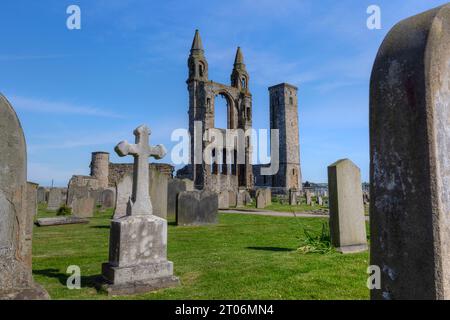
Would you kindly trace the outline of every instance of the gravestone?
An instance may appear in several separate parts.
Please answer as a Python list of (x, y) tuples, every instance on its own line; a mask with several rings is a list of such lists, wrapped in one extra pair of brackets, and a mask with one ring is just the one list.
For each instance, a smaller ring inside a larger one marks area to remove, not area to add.
[(61, 217), (45, 218), (37, 219), (35, 224), (40, 227), (53, 226), (67, 225), (76, 224), (88, 224), (89, 220), (87, 219), (79, 218), (72, 216), (63, 216)]
[(293, 206), (297, 205), (297, 197), (298, 191), (295, 189), (290, 189), (289, 192), (289, 203), (292, 207)]
[(110, 209), (114, 208), (115, 204), (115, 195), (114, 191), (109, 189), (106, 189), (101, 192), (101, 198), (102, 210)]
[(72, 214), (74, 217), (81, 218), (92, 218), (94, 215), (95, 207), (96, 203), (96, 199), (91, 197), (83, 197), (79, 198), (75, 197), (72, 202)]
[(197, 226), (211, 224), (216, 224), (218, 221), (218, 213), (219, 205), (218, 194), (210, 191), (197, 191), (186, 191), (179, 194), (177, 203), (177, 225), (182, 226)]
[(271, 195), (271, 189), (269, 188), (260, 188), (262, 189), (257, 189), (256, 194), (256, 207), (259, 209), (263, 209), (272, 204)]
[(27, 173), (26, 162), (27, 161), (25, 140), (21, 125), (14, 110), (4, 96), (0, 94), (0, 217), (0, 299), (21, 299), (25, 300), (34, 299), (48, 299), (49, 297), (45, 290), (33, 281), (31, 264), (32, 252), (32, 230), (33, 220), (36, 210), (36, 185), (26, 182)]
[(380, 289), (371, 290), (371, 299), (404, 299), (419, 300), (450, 299), (450, 129), (450, 4), (437, 8), (399, 22), (389, 33), (380, 48), (373, 67), (370, 91), (370, 127), (371, 173), (370, 215), (371, 235), (371, 265), (379, 266), (381, 270)]
[(40, 203), (45, 203), (46, 201), (46, 189), (43, 187), (39, 187), (37, 190), (37, 202)]
[(237, 194), (233, 191), (228, 191), (229, 197), (228, 196), (229, 203), (229, 207), (235, 208), (237, 205)]
[[(35, 217), (38, 213), (38, 203), (37, 199), (38, 195), (38, 189), (39, 185), (35, 183), (29, 182), (27, 182), (27, 186), (26, 190), (27, 194), (26, 198), (27, 200), (26, 204), (27, 206), (27, 212), (30, 212)], [(32, 223), (31, 226), (33, 225)], [(31, 253), (31, 248), (30, 251)]]
[(99, 180), (90, 176), (73, 175), (68, 184), (67, 192), (67, 196), (66, 205), (71, 206), (74, 196), (79, 197), (81, 193), (86, 197), (91, 197), (96, 199), (96, 204), (101, 204), (102, 199), (101, 194), (102, 189), (99, 186)]
[(150, 196), (152, 200), (153, 210), (153, 214), (163, 219), (167, 220), (167, 197), (169, 176), (167, 174), (163, 173), (158, 170), (150, 170), (149, 173), (150, 185), (149, 183), (150, 191)]
[(311, 206), (312, 202), (312, 196), (310, 191), (308, 190), (305, 191), (306, 205)]
[(272, 205), (272, 192), (270, 188), (265, 188), (264, 190), (265, 194), (266, 204), (268, 206)]
[(252, 199), (249, 192), (245, 189), (241, 189), (238, 191), (237, 200), (237, 207), (242, 207), (252, 203)]
[(330, 221), (329, 219), (331, 240), (334, 247), (339, 251), (343, 253), (353, 253), (367, 250), (367, 243), (364, 210), (362, 199), (362, 191), (360, 169), (351, 161), (347, 159), (343, 159), (336, 162), (328, 167), (328, 179), (330, 210)]
[(186, 179), (178, 179), (174, 178), (174, 179), (169, 180), (168, 184), (167, 199), (167, 220), (176, 220), (177, 200), (179, 193), (185, 191), (194, 191), (193, 181)]
[(323, 200), (322, 196), (318, 196), (317, 201), (317, 202), (319, 206), (323, 206)]
[(48, 201), (47, 210), (52, 211), (57, 211), (61, 206), (64, 203), (63, 200), (62, 190), (59, 188), (51, 188), (49, 192)]
[(265, 196), (263, 192), (257, 192), (256, 195), (256, 208), (259, 209), (264, 209), (266, 207), (266, 203)]
[(154, 215), (149, 190), (149, 169), (148, 160), (150, 156), (160, 160), (166, 153), (165, 148), (161, 145), (154, 147), (149, 146), (150, 129), (146, 126), (140, 126), (134, 132), (136, 143), (131, 145), (126, 141), (119, 143), (115, 149), (118, 155), (122, 157), (129, 155), (134, 156), (133, 189), (125, 217), (113, 220), (111, 224), (109, 258), (109, 262), (102, 265), (102, 273), (104, 280), (101, 287), (111, 295), (121, 295), (142, 293), (179, 285), (179, 279), (173, 275), (173, 263), (167, 260), (167, 221)]
[(133, 175), (130, 173), (124, 175), (116, 184), (116, 202), (114, 214), (113, 219), (117, 219), (126, 216), (127, 208), (131, 198), (133, 186)]
[(90, 218), (94, 216), (94, 214), (96, 203), (96, 198), (94, 194), (92, 194), (90, 189), (86, 186), (72, 186), (70, 189), (70, 196), (68, 197), (68, 201), (67, 205), (72, 209), (72, 216), (80, 218)]
[(219, 209), (227, 209), (230, 207), (229, 202), (229, 195), (228, 191), (222, 191), (218, 193), (218, 201)]

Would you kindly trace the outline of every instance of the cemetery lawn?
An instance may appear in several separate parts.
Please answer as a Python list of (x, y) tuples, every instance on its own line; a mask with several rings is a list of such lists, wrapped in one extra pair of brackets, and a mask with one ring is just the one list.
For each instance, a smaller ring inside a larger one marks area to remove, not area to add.
[[(263, 209), (262, 210), (263, 211), (287, 212), (304, 213), (302, 212), (314, 211), (323, 209), (324, 210), (328, 210), (328, 206), (318, 206), (320, 205), (316, 204), (313, 206), (308, 205), (304, 202), (298, 205), (294, 205), (284, 204), (281, 203), (275, 198), (272, 199), (272, 204)], [(253, 203), (247, 205), (246, 208), (251, 209), (256, 209), (256, 201), (253, 201)], [(262, 209), (257, 209), (258, 211), (262, 211), (260, 210)]]
[[(219, 225), (203, 227), (177, 227), (171, 222), (169, 226), (168, 253), (169, 260), (174, 262), (175, 274), (180, 278), (182, 285), (176, 288), (166, 289), (155, 293), (126, 297), (109, 297), (103, 293), (98, 293), (94, 287), (94, 280), (101, 274), (101, 263), (107, 262), (110, 218), (112, 211), (97, 214), (89, 224), (34, 228), (33, 251), (33, 272), (35, 280), (46, 288), (53, 299), (369, 299), (369, 291), (366, 286), (368, 258), (367, 252), (345, 256), (335, 252), (324, 254), (301, 254), (297, 249), (305, 238), (303, 231), (304, 227), (319, 235), (323, 223), (327, 223), (327, 218), (299, 218), (228, 214), (219, 214)], [(81, 290), (69, 290), (66, 286), (67, 279), (70, 275), (66, 274), (67, 266), (76, 265), (81, 268), (82, 286)], [(39, 217), (49, 216), (53, 215), (40, 208)]]

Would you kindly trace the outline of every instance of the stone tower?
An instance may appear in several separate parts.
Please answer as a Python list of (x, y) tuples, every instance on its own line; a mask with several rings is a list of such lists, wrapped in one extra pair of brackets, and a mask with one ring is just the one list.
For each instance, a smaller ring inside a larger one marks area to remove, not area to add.
[[(236, 191), (240, 187), (251, 189), (253, 185), (253, 175), (251, 162), (251, 142), (250, 138), (245, 138), (245, 163), (236, 164), (236, 149), (230, 160), (222, 150), (212, 150), (211, 157), (216, 160), (223, 155), (222, 164), (206, 164), (203, 159), (201, 150), (195, 150), (195, 145), (201, 145), (204, 150), (210, 143), (203, 141), (204, 133), (208, 134), (213, 129), (219, 129), (223, 132), (228, 129), (236, 133), (238, 128), (244, 132), (252, 127), (252, 97), (248, 87), (249, 81), (249, 76), (247, 72), (241, 48), (237, 49), (233, 70), (231, 76), (231, 85), (220, 84), (208, 79), (208, 66), (199, 32), (196, 30), (188, 61), (189, 75), (187, 82), (189, 94), (189, 129), (191, 137), (191, 165), (186, 168), (182, 169), (194, 182), (196, 188), (219, 192), (227, 190)], [(215, 99), (218, 95), (226, 99), (227, 105), (227, 128), (220, 128), (215, 128)]]
[(90, 166), (91, 172), (91, 176), (99, 181), (99, 188), (107, 188), (109, 184), (109, 158), (110, 154), (106, 152), (92, 152), (92, 158)]
[(277, 174), (272, 177), (272, 187), (281, 191), (286, 192), (290, 189), (294, 189), (301, 190), (302, 186), (302, 179), (300, 163), (299, 128), (298, 121), (298, 95), (297, 97), (298, 88), (292, 85), (286, 83), (282, 83), (269, 88), (270, 96), (270, 129), (279, 129), (279, 170)]

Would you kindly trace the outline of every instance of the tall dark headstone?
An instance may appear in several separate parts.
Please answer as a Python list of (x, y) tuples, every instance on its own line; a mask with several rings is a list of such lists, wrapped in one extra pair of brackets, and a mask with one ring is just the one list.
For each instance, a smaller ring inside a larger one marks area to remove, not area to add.
[(196, 191), (186, 191), (179, 193), (177, 204), (177, 217), (176, 221), (178, 226), (196, 226), (212, 224), (218, 224), (218, 215), (219, 203), (218, 194), (214, 192), (194, 190)]
[(370, 216), (371, 228), (371, 264), (381, 268), (381, 288), (371, 290), (372, 299), (450, 299), (450, 6), (448, 4), (400, 22), (390, 31), (379, 50), (372, 72), (370, 94), (371, 188)]
[(169, 180), (168, 184), (167, 199), (167, 220), (176, 220), (177, 202), (178, 194), (184, 191), (194, 191), (193, 181), (186, 179), (179, 179), (175, 178)]

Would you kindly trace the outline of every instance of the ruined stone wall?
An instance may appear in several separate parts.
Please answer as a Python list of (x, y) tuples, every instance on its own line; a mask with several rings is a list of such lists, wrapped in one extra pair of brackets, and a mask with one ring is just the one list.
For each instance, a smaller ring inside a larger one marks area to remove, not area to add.
[[(133, 174), (133, 164), (123, 164), (109, 163), (109, 177), (108, 179), (110, 187), (115, 187), (117, 182), (121, 181), (123, 177), (127, 174)], [(150, 163), (149, 166), (150, 171), (155, 170), (161, 173), (165, 174), (170, 177), (172, 177), (174, 171), (174, 167), (172, 165), (168, 164), (154, 163)]]

